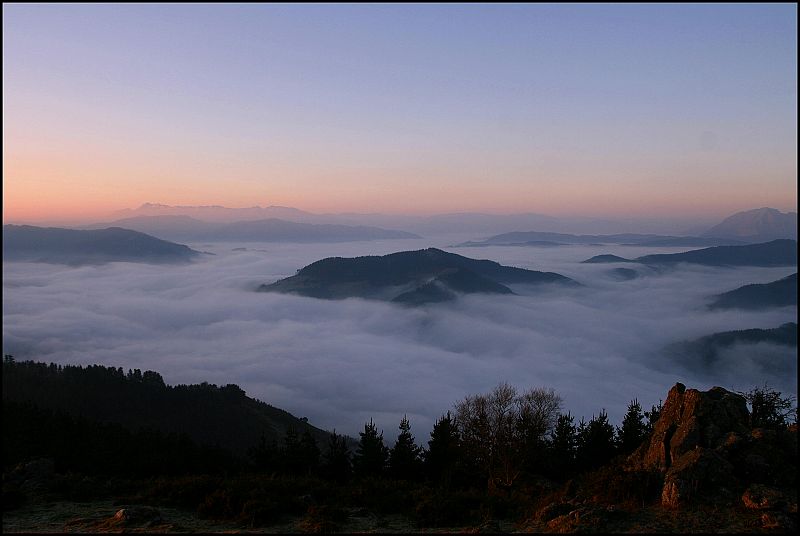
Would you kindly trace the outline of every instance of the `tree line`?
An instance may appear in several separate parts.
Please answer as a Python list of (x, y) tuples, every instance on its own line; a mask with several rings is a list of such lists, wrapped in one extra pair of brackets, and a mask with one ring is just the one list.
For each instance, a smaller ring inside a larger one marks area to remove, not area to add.
[[(233, 384), (219, 388), (210, 385), (167, 387), (158, 373), (100, 367), (64, 367), (29, 362), (17, 363), (8, 355), (3, 362), (4, 409), (3, 428), (4, 466), (32, 456), (54, 456), (60, 469), (93, 473), (141, 475), (238, 472), (242, 471), (301, 477), (317, 477), (339, 483), (374, 478), (427, 483), (440, 487), (510, 489), (518, 482), (541, 476), (560, 481), (605, 465), (616, 457), (631, 454), (651, 432), (661, 412), (661, 402), (645, 411), (636, 398), (630, 402), (619, 427), (611, 424), (604, 409), (587, 420), (563, 411), (561, 398), (553, 389), (535, 388), (522, 391), (503, 382), (487, 393), (467, 396), (438, 418), (424, 443), (416, 441), (407, 415), (400, 420), (397, 440), (388, 445), (373, 419), (365, 423), (357, 443), (335, 431), (321, 438), (317, 430), (294, 418), (282, 435), (262, 433), (240, 456), (214, 444), (205, 444), (183, 432), (152, 426), (159, 420), (143, 419), (131, 427), (132, 417), (121, 423), (103, 422), (91, 416), (86, 400), (75, 406), (53, 407), (36, 405), (37, 396), (54, 404), (72, 392), (54, 378), (111, 398), (112, 393), (127, 392), (114, 411), (125, 413), (124, 404), (131, 404), (130, 415), (142, 410), (131, 398), (147, 397), (152, 403), (146, 407), (155, 411), (179, 394), (183, 414), (201, 412), (212, 406), (220, 419), (244, 423), (253, 412), (243, 391)], [(743, 394), (750, 404), (752, 426), (784, 427), (796, 412), (791, 400), (765, 386)], [(33, 399), (11, 400), (6, 396), (12, 382), (38, 393)]]
[(258, 471), (299, 475), (317, 475), (340, 481), (356, 478), (380, 477), (411, 481), (428, 481), (444, 487), (485, 484), (493, 488), (509, 488), (520, 478), (541, 475), (553, 478), (568, 478), (575, 474), (604, 465), (614, 457), (631, 453), (652, 429), (661, 409), (660, 403), (645, 412), (637, 400), (631, 402), (620, 427), (613, 427), (604, 409), (589, 420), (582, 419), (576, 424), (573, 415), (561, 411), (562, 399), (551, 389), (537, 388), (521, 392), (506, 383), (501, 383), (489, 393), (469, 396), (456, 404), (453, 412), (448, 411), (435, 422), (425, 448), (417, 444), (407, 415), (400, 420), (397, 440), (388, 446), (373, 419), (365, 423), (354, 452), (349, 452), (343, 438), (334, 432), (326, 446), (321, 450), (307, 433), (299, 435), (291, 429), (282, 443), (264, 439), (247, 453)]

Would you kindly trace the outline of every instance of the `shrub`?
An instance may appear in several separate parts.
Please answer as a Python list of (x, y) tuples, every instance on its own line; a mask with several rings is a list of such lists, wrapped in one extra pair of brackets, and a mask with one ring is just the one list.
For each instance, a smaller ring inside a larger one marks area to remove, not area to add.
[(452, 492), (448, 493), (441, 490), (425, 490), (418, 494), (415, 512), (415, 519), (418, 527), (452, 527), (477, 524), (483, 520), (482, 510), (484, 495), (474, 490)]
[(261, 527), (275, 523), (280, 519), (282, 511), (280, 505), (268, 499), (252, 499), (245, 502), (242, 507), (239, 517), (240, 521), (246, 523), (250, 528)]
[(310, 506), (304, 519), (298, 523), (297, 528), (303, 532), (308, 533), (333, 533), (338, 531), (347, 518), (347, 514), (341, 509), (325, 505), (321, 506)]
[(614, 504), (625, 504), (631, 507), (640, 507), (659, 499), (663, 486), (663, 477), (659, 472), (643, 471), (626, 471), (616, 465), (609, 465), (588, 474), (582, 479), (581, 494), (590, 495), (595, 501)]

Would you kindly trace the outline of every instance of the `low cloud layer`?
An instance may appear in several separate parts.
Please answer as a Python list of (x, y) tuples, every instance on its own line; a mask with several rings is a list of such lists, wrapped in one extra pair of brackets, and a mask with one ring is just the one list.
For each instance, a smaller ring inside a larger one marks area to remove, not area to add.
[(40, 264), (4, 263), (3, 350), (19, 358), (75, 364), (93, 363), (161, 371), (168, 383), (238, 383), (252, 396), (307, 418), (318, 426), (354, 435), (371, 416), (391, 439), (403, 414), (408, 414), (418, 439), (425, 441), (435, 419), (466, 395), (489, 390), (501, 380), (520, 387), (552, 386), (564, 397), (564, 408), (586, 418), (606, 407), (613, 422), (619, 422), (629, 400), (637, 396), (645, 407), (657, 402), (677, 380), (699, 389), (717, 385), (743, 390), (764, 382), (796, 396), (796, 374), (751, 366), (753, 346), (725, 353), (730, 362), (719, 379), (666, 364), (661, 349), (670, 343), (734, 329), (771, 328), (796, 319), (796, 307), (756, 312), (706, 310), (707, 297), (748, 283), (773, 281), (794, 272), (795, 268), (751, 268), (727, 269), (684, 266), (653, 275), (645, 267), (631, 266), (645, 274), (631, 281), (618, 282), (609, 272), (613, 265), (580, 265), (580, 261), (602, 252), (632, 257), (656, 252), (650, 248), (573, 246), (556, 248), (497, 247), (451, 250), (475, 258), (489, 258), (509, 265), (558, 272), (584, 283), (585, 288), (543, 291), (515, 287), (518, 296), (467, 296), (453, 303), (414, 309), (363, 300), (328, 301), (252, 291), (259, 285), (290, 275), (303, 266), (323, 257), (374, 254), (456, 243), (457, 238), (320, 245), (245, 245), (247, 251), (231, 251), (243, 244), (189, 244), (196, 249), (215, 252), (215, 256), (188, 266), (157, 266), (122, 263), (74, 268)]

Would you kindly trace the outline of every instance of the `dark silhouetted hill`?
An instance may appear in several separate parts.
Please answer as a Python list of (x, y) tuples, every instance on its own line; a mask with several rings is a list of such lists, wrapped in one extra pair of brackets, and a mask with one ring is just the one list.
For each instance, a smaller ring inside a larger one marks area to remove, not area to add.
[(718, 246), (678, 253), (645, 255), (634, 259), (627, 259), (613, 255), (599, 255), (582, 262), (588, 263), (627, 262), (639, 263), (651, 265), (672, 265), (680, 263), (689, 263), (710, 266), (757, 266), (762, 267), (797, 266), (797, 241), (787, 239), (778, 239), (770, 242), (737, 246)]
[(219, 447), (241, 456), (247, 449), (259, 443), (260, 439), (281, 441), (289, 427), (294, 427), (299, 435), (308, 430), (321, 445), (327, 444), (329, 433), (314, 427), (287, 412), (249, 397), (236, 385), (217, 386), (210, 384), (167, 386), (157, 372), (136, 370), (125, 373), (122, 369), (95, 365), (85, 367), (25, 362), (8, 362), (3, 363), (3, 401), (34, 406), (43, 410), (56, 411), (95, 422), (120, 426), (133, 432), (149, 428), (165, 434), (184, 434), (200, 446)]
[(629, 233), (602, 235), (580, 235), (550, 232), (513, 232), (500, 234), (481, 241), (459, 243), (458, 247), (495, 246), (524, 246), (616, 244), (638, 246), (665, 247), (696, 247), (743, 244), (743, 241), (725, 238), (705, 237), (685, 237), (667, 236), (652, 234), (641, 234)]
[(690, 237), (668, 237), (639, 242), (624, 244), (628, 245), (644, 247), (708, 247), (728, 245), (743, 245), (747, 242), (740, 240), (727, 238), (705, 237)]
[(94, 230), (77, 230), (58, 228), (48, 228), (23, 225), (3, 225), (3, 261), (23, 261), (78, 265), (103, 263), (116, 261), (150, 263), (181, 263), (191, 261), (202, 254), (186, 246), (166, 241), (140, 232), (116, 227)]
[(669, 346), (666, 351), (674, 359), (691, 370), (702, 371), (711, 371), (716, 367), (729, 367), (737, 364), (721, 362), (723, 353), (737, 345), (744, 345), (767, 344), (786, 347), (788, 350), (781, 362), (776, 362), (773, 354), (767, 353), (762, 356), (754, 352), (748, 352), (748, 361), (757, 365), (764, 370), (777, 374), (795, 374), (797, 365), (797, 324), (791, 321), (776, 328), (766, 329), (757, 328), (716, 333), (691, 341), (680, 342)]
[(648, 255), (637, 258), (636, 262), (648, 264), (672, 264), (684, 262), (712, 266), (793, 266), (797, 264), (797, 244), (796, 240), (780, 239), (764, 243), (738, 246), (721, 246), (708, 248), (680, 253)]
[(618, 263), (622, 262), (625, 263), (636, 262), (616, 255), (608, 254), (601, 254), (581, 262), (583, 263), (596, 264), (605, 263)]
[(747, 309), (760, 309), (772, 307), (779, 307), (797, 305), (797, 273), (770, 283), (746, 285), (731, 291), (720, 294), (715, 299), (708, 307), (712, 309), (728, 309), (732, 308)]
[(260, 285), (259, 290), (298, 294), (305, 296), (328, 299), (355, 297), (390, 300), (412, 304), (450, 300), (458, 293), (478, 293), (511, 294), (511, 290), (504, 285), (517, 284), (539, 285), (549, 283), (575, 286), (576, 282), (560, 274), (503, 266), (493, 261), (472, 259), (433, 248), (425, 250), (402, 252), (381, 256), (369, 256), (353, 258), (327, 258), (311, 264), (298, 271), (297, 275), (269, 284)]

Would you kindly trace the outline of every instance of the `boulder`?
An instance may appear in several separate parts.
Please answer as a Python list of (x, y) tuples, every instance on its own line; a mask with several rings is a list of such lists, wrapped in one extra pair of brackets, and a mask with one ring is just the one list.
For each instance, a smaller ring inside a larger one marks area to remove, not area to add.
[(705, 392), (687, 388), (678, 382), (670, 391), (659, 418), (650, 437), (628, 459), (638, 469), (668, 471), (676, 460), (697, 448), (712, 449), (723, 446), (749, 434), (749, 415), (745, 398), (717, 386)]
[(535, 518), (541, 522), (547, 522), (557, 517), (568, 514), (570, 512), (576, 509), (576, 505), (568, 502), (556, 502), (549, 504), (537, 512)]
[(782, 508), (786, 506), (787, 502), (783, 493), (776, 489), (759, 484), (753, 484), (746, 490), (742, 496), (742, 501), (747, 508), (758, 510), (773, 510)]
[(546, 532), (559, 533), (570, 533), (574, 532), (585, 533), (604, 533), (609, 531), (608, 524), (624, 516), (624, 513), (611, 506), (606, 507), (591, 505), (578, 506), (579, 507), (564, 515), (561, 515), (550, 520), (546, 525)]
[(795, 532), (797, 528), (796, 516), (792, 516), (781, 512), (764, 512), (761, 517), (761, 523), (763, 528), (767, 529), (771, 529), (782, 532)]
[(693, 498), (705, 494), (729, 494), (737, 485), (733, 466), (725, 455), (730, 451), (740, 449), (747, 442), (750, 435), (748, 410), (745, 398), (720, 387), (715, 387), (705, 392), (687, 388), (679, 382), (670, 391), (651, 435), (628, 459), (628, 469), (661, 471), (664, 475), (664, 485), (662, 491), (662, 505), (677, 508)]
[(134, 525), (151, 525), (159, 523), (162, 521), (161, 513), (155, 508), (144, 506), (132, 506), (118, 510), (112, 518), (113, 523), (127, 526)]

